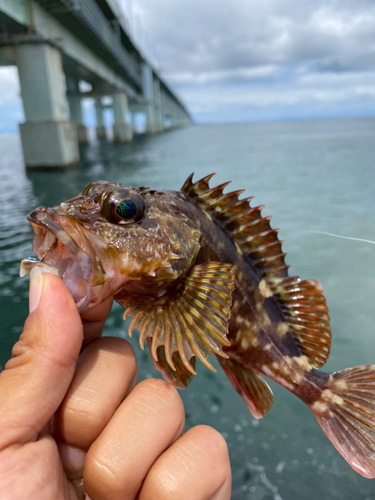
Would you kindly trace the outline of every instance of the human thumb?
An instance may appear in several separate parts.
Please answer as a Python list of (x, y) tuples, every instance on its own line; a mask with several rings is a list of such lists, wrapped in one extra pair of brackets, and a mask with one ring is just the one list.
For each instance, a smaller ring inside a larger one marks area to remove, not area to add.
[(15, 443), (23, 443), (37, 439), (38, 434), (55, 412), (64, 398), (73, 376), (77, 359), (82, 341), (82, 323), (72, 296), (60, 278), (48, 273), (42, 273), (37, 266), (30, 272), (30, 293), (29, 306), (30, 312), (19, 340), (13, 348), (12, 355), (0, 377), (0, 449)]

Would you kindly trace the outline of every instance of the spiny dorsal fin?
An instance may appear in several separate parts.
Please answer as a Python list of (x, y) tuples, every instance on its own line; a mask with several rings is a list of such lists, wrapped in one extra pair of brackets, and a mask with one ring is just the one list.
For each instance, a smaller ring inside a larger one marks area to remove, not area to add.
[(290, 277), (282, 280), (275, 280), (270, 287), (273, 295), (277, 297), (283, 311), (289, 330), (293, 335), (303, 354), (308, 357), (310, 362), (314, 367), (318, 368), (324, 365), (329, 356), (331, 340), (331, 334), (330, 321), (328, 309), (322, 288), (319, 282), (315, 280), (308, 280), (302, 281), (298, 278), (294, 277)]
[(259, 373), (252, 369), (244, 366), (230, 359), (217, 358), (225, 373), (235, 389), (245, 401), (253, 417), (257, 419), (261, 418), (269, 411), (273, 404), (273, 395), (271, 389)]
[(288, 267), (285, 263), (285, 254), (282, 250), (282, 242), (278, 238), (278, 229), (272, 229), (270, 225), (270, 217), (261, 217), (261, 211), (265, 206), (251, 207), (250, 202), (252, 198), (241, 199), (237, 198), (244, 190), (224, 194), (223, 191), (228, 183), (212, 188), (208, 187), (212, 174), (193, 184), (191, 175), (184, 184), (182, 190), (194, 199), (206, 210), (213, 214), (234, 237), (244, 253), (260, 272), (261, 276), (277, 299), (282, 309), (290, 331), (293, 335), (302, 353), (308, 357), (312, 365), (316, 367), (322, 366), (328, 360), (331, 338), (330, 324), (328, 310), (321, 285), (315, 280), (303, 281), (296, 277), (288, 277)]
[(230, 183), (225, 183), (213, 188), (209, 188), (209, 181), (214, 174), (209, 175), (193, 184), (192, 180), (193, 174), (188, 177), (181, 189), (206, 210), (214, 215), (233, 236), (243, 251), (260, 271), (262, 278), (270, 279), (287, 277), (288, 267), (285, 263), (285, 253), (281, 251), (282, 241), (277, 240), (278, 229), (272, 229), (270, 225), (270, 217), (261, 217), (261, 211), (265, 206), (251, 207), (249, 202), (254, 198), (238, 199), (245, 190), (239, 190), (223, 194), (223, 190)]
[(195, 355), (209, 368), (216, 371), (207, 359), (211, 353), (227, 358), (222, 347), (231, 345), (227, 338), (231, 302), (231, 294), (234, 287), (234, 270), (232, 265), (218, 262), (210, 262), (194, 266), (183, 279), (156, 303), (145, 300), (144, 296), (130, 298), (127, 302), (122, 303), (126, 309), (124, 313), (124, 319), (128, 316), (134, 316), (129, 328), (129, 336), (135, 327), (140, 330), (139, 342), (142, 349), (146, 338), (152, 336), (151, 353), (154, 360), (158, 361), (159, 346), (163, 346), (163, 356), (172, 370), (176, 371), (173, 354), (178, 351), (180, 360), (188, 371), (195, 375), (195, 371), (189, 362)]

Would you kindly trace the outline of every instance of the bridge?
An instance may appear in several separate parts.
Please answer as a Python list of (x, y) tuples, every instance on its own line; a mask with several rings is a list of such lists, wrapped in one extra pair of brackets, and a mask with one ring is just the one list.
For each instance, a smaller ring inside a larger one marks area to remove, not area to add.
[[(113, 142), (131, 142), (133, 135), (134, 113), (143, 113), (146, 121), (146, 132), (150, 134), (160, 133), (167, 128), (185, 126), (192, 123), (187, 109), (148, 60), (134, 39), (126, 19), (115, 0), (0, 0), (0, 65), (16, 65), (18, 70), (25, 120), (19, 127), (25, 163), (27, 167), (52, 167), (75, 165), (79, 159), (78, 143), (86, 143), (88, 139), (87, 129), (83, 123), (81, 100), (89, 96), (95, 100), (96, 134), (98, 139), (106, 138), (106, 130), (103, 124), (103, 110), (107, 107), (113, 108)], [(82, 85), (89, 91), (82, 92)]]

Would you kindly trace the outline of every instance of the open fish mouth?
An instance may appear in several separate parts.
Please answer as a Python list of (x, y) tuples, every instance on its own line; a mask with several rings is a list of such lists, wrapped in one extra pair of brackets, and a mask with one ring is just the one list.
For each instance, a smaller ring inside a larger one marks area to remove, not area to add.
[(57, 275), (62, 279), (74, 298), (79, 312), (82, 312), (87, 309), (91, 301), (92, 283), (92, 263), (90, 257), (77, 243), (70, 235), (67, 231), (49, 217), (43, 208), (39, 208), (29, 214), (27, 217), (34, 232), (33, 249), (39, 260), (30, 258), (26, 259), (21, 262), (21, 275), (29, 274), (32, 268), (36, 265)]

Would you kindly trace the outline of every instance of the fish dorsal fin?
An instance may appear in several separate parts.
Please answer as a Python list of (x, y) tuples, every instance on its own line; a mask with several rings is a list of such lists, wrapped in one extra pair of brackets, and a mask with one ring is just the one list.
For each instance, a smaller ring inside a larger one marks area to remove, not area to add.
[(312, 366), (318, 368), (324, 365), (329, 356), (331, 340), (331, 334), (330, 321), (328, 309), (322, 288), (319, 282), (315, 280), (308, 280), (302, 281), (296, 277), (289, 277), (289, 278), (273, 281), (270, 286), (271, 294), (278, 299), (288, 326), (302, 352), (308, 359)]
[(288, 277), (287, 271), (289, 267), (285, 263), (285, 254), (281, 249), (283, 241), (279, 240), (277, 236), (279, 229), (272, 229), (270, 225), (270, 217), (261, 217), (261, 211), (265, 206), (250, 207), (250, 202), (254, 197), (239, 200), (239, 196), (246, 190), (239, 190), (223, 194), (223, 190), (230, 182), (225, 183), (213, 188), (209, 188), (209, 181), (214, 174), (210, 174), (194, 184), (190, 175), (180, 190), (187, 194), (197, 202), (202, 208), (211, 213), (233, 236), (245, 255), (249, 257), (260, 273), (260, 277), (268, 279)]
[(159, 347), (163, 346), (163, 357), (173, 371), (177, 370), (174, 361), (173, 353), (178, 353), (184, 367), (194, 375), (195, 371), (189, 362), (194, 356), (198, 357), (207, 367), (215, 371), (207, 359), (211, 353), (227, 358), (222, 347), (231, 345), (227, 338), (231, 301), (231, 294), (234, 287), (234, 271), (232, 265), (218, 262), (212, 262), (194, 266), (185, 277), (181, 280), (164, 295), (153, 302), (142, 295), (138, 297), (133, 297), (123, 304), (126, 309), (124, 313), (124, 319), (128, 316), (134, 316), (129, 328), (129, 336), (135, 327), (140, 330), (139, 342), (143, 350), (146, 337), (152, 337), (150, 352), (154, 360), (158, 362)]
[(273, 404), (273, 395), (271, 389), (259, 373), (258, 373), (253, 369), (245, 366), (230, 359), (217, 358), (225, 373), (235, 389), (245, 401), (253, 417), (257, 419), (261, 418), (269, 411)]
[(225, 183), (213, 188), (208, 187), (213, 173), (194, 183), (192, 181), (192, 174), (185, 182), (181, 190), (192, 198), (205, 210), (209, 212), (231, 233), (245, 255), (259, 271), (260, 281), (267, 284), (268, 296), (275, 295), (282, 309), (290, 332), (294, 337), (302, 353), (307, 356), (313, 366), (320, 367), (325, 363), (329, 355), (331, 336), (328, 310), (322, 289), (319, 283), (313, 280), (303, 281), (296, 277), (288, 277), (288, 267), (285, 263), (285, 254), (282, 250), (282, 242), (278, 238), (278, 229), (272, 229), (270, 225), (270, 217), (261, 217), (261, 211), (265, 206), (251, 207), (250, 202), (253, 198), (238, 199), (243, 190), (231, 192), (223, 194), (223, 190), (230, 183)]

